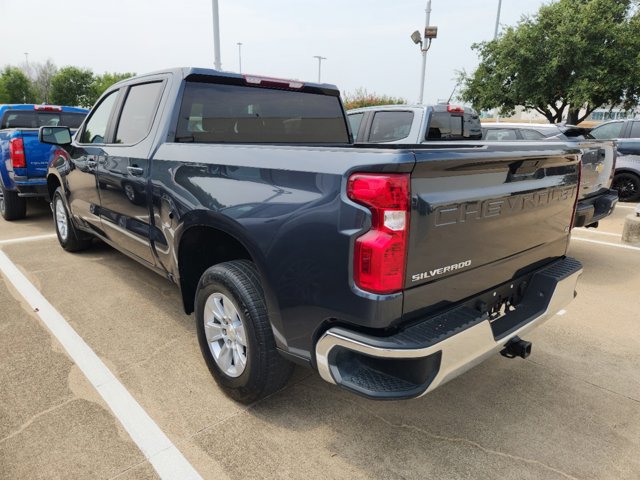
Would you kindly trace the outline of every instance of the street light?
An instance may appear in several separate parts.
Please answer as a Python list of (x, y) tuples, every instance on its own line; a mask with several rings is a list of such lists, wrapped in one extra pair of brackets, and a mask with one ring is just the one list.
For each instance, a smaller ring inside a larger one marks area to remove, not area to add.
[(242, 65), (241, 52), (241, 48), (243, 44), (240, 42), (237, 43), (238, 47), (239, 63), (239, 73), (242, 73)]
[(317, 58), (318, 60), (318, 83), (321, 83), (321, 68), (322, 60), (326, 60), (328, 58), (317, 55), (312, 58)]
[(499, 24), (501, 12), (501, 8), (502, 0), (499, 0), (498, 2), (498, 6), (496, 20), (494, 35), (494, 40), (497, 38), (498, 34)]
[(426, 67), (427, 53), (430, 48), (433, 39), (437, 38), (438, 27), (434, 26), (430, 26), (431, 0), (428, 0), (426, 8), (426, 13), (424, 35), (424, 39), (421, 33), (417, 30), (412, 33), (410, 37), (413, 42), (420, 45), (422, 56), (422, 64), (419, 99), (418, 103), (422, 104), (423, 102), (424, 86), (426, 74)]
[(218, 5), (218, 0), (212, 0), (213, 27), (214, 54), (214, 68), (217, 70), (221, 70), (220, 42), (219, 16)]

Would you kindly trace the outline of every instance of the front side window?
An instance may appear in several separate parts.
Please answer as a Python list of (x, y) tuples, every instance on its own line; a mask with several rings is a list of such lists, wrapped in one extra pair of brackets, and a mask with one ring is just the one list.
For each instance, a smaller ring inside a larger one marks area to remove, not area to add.
[(238, 85), (211, 83), (187, 80), (181, 106), (176, 136), (176, 142), (217, 143), (286, 143), (290, 144), (313, 143), (349, 143), (347, 126), (339, 98), (335, 96), (315, 93)]
[(632, 121), (632, 126), (630, 136), (632, 138), (640, 138), (640, 121), (634, 121), (633, 123)]
[(371, 131), (369, 137), (369, 142), (390, 142), (400, 140), (407, 137), (409, 135), (414, 116), (413, 112), (407, 111), (382, 111), (375, 114), (371, 127)]
[(157, 107), (158, 100), (162, 91), (162, 82), (156, 82), (132, 86), (128, 92), (120, 118), (117, 130), (115, 143), (122, 144), (132, 144), (137, 143), (146, 137), (150, 131)]
[(86, 125), (80, 139), (80, 143), (87, 144), (100, 144), (104, 143), (108, 124), (117, 96), (117, 90), (109, 94), (99, 105), (93, 112)]
[(622, 131), (623, 126), (623, 122), (614, 122), (608, 124), (602, 125), (593, 129), (590, 133), (590, 137), (597, 139), (613, 139), (620, 138)]

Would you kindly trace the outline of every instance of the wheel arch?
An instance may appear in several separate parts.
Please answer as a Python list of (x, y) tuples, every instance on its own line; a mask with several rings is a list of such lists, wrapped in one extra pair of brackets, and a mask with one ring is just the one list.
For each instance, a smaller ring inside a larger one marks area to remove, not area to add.
[(270, 313), (275, 311), (273, 307), (275, 300), (269, 285), (264, 256), (240, 224), (233, 220), (213, 212), (199, 212), (190, 212), (189, 216), (183, 219), (181, 226), (176, 232), (176, 256), (178, 277), (185, 313), (190, 314), (194, 309), (195, 292), (201, 276), (207, 268), (220, 263), (233, 260), (246, 259), (254, 263), (258, 271)]

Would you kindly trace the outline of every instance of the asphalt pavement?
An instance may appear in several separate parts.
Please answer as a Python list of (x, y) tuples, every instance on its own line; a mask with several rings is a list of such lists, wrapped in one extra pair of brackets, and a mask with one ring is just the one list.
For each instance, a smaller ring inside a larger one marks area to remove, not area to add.
[[(81, 254), (66, 253), (57, 245), (48, 204), (31, 202), (27, 220), (8, 223), (0, 219), (0, 250), (52, 307), (77, 334), (122, 387), (199, 476), (205, 479), (328, 479), (630, 479), (640, 479), (640, 245), (630, 246), (620, 241), (625, 216), (633, 212), (631, 204), (624, 204), (596, 230), (574, 229), (570, 253), (585, 265), (577, 296), (562, 315), (556, 316), (528, 337), (534, 348), (528, 360), (494, 357), (423, 398), (404, 402), (372, 402), (325, 383), (314, 373), (299, 367), (286, 389), (249, 407), (232, 402), (217, 388), (200, 355), (193, 317), (183, 313), (177, 287), (100, 242)], [(74, 360), (45, 324), (41, 309), (30, 302), (7, 274), (1, 274), (0, 289), (0, 479), (147, 479), (161, 478), (136, 437), (110, 405), (80, 359)]]

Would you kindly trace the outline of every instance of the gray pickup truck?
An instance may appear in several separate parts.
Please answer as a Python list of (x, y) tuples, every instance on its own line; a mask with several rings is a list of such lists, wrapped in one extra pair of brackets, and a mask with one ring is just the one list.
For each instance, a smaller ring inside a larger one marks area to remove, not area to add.
[[(252, 402), (283, 387), (296, 363), (316, 369), (324, 380), (371, 399), (404, 399), (423, 395), (495, 353), (526, 358), (532, 346), (520, 337), (555, 315), (572, 300), (582, 267), (579, 262), (566, 256), (578, 192), (579, 152), (572, 145), (559, 143), (509, 144), (353, 145), (346, 116), (335, 86), (236, 74), (186, 67), (130, 78), (107, 89), (74, 137), (63, 127), (41, 127), (40, 140), (62, 146), (65, 152), (52, 161), (47, 178), (58, 239), (65, 251), (85, 250), (95, 236), (179, 286), (185, 313), (194, 313), (201, 352), (216, 381), (229, 395), (242, 402)], [(104, 312), (105, 323), (113, 312)]]

